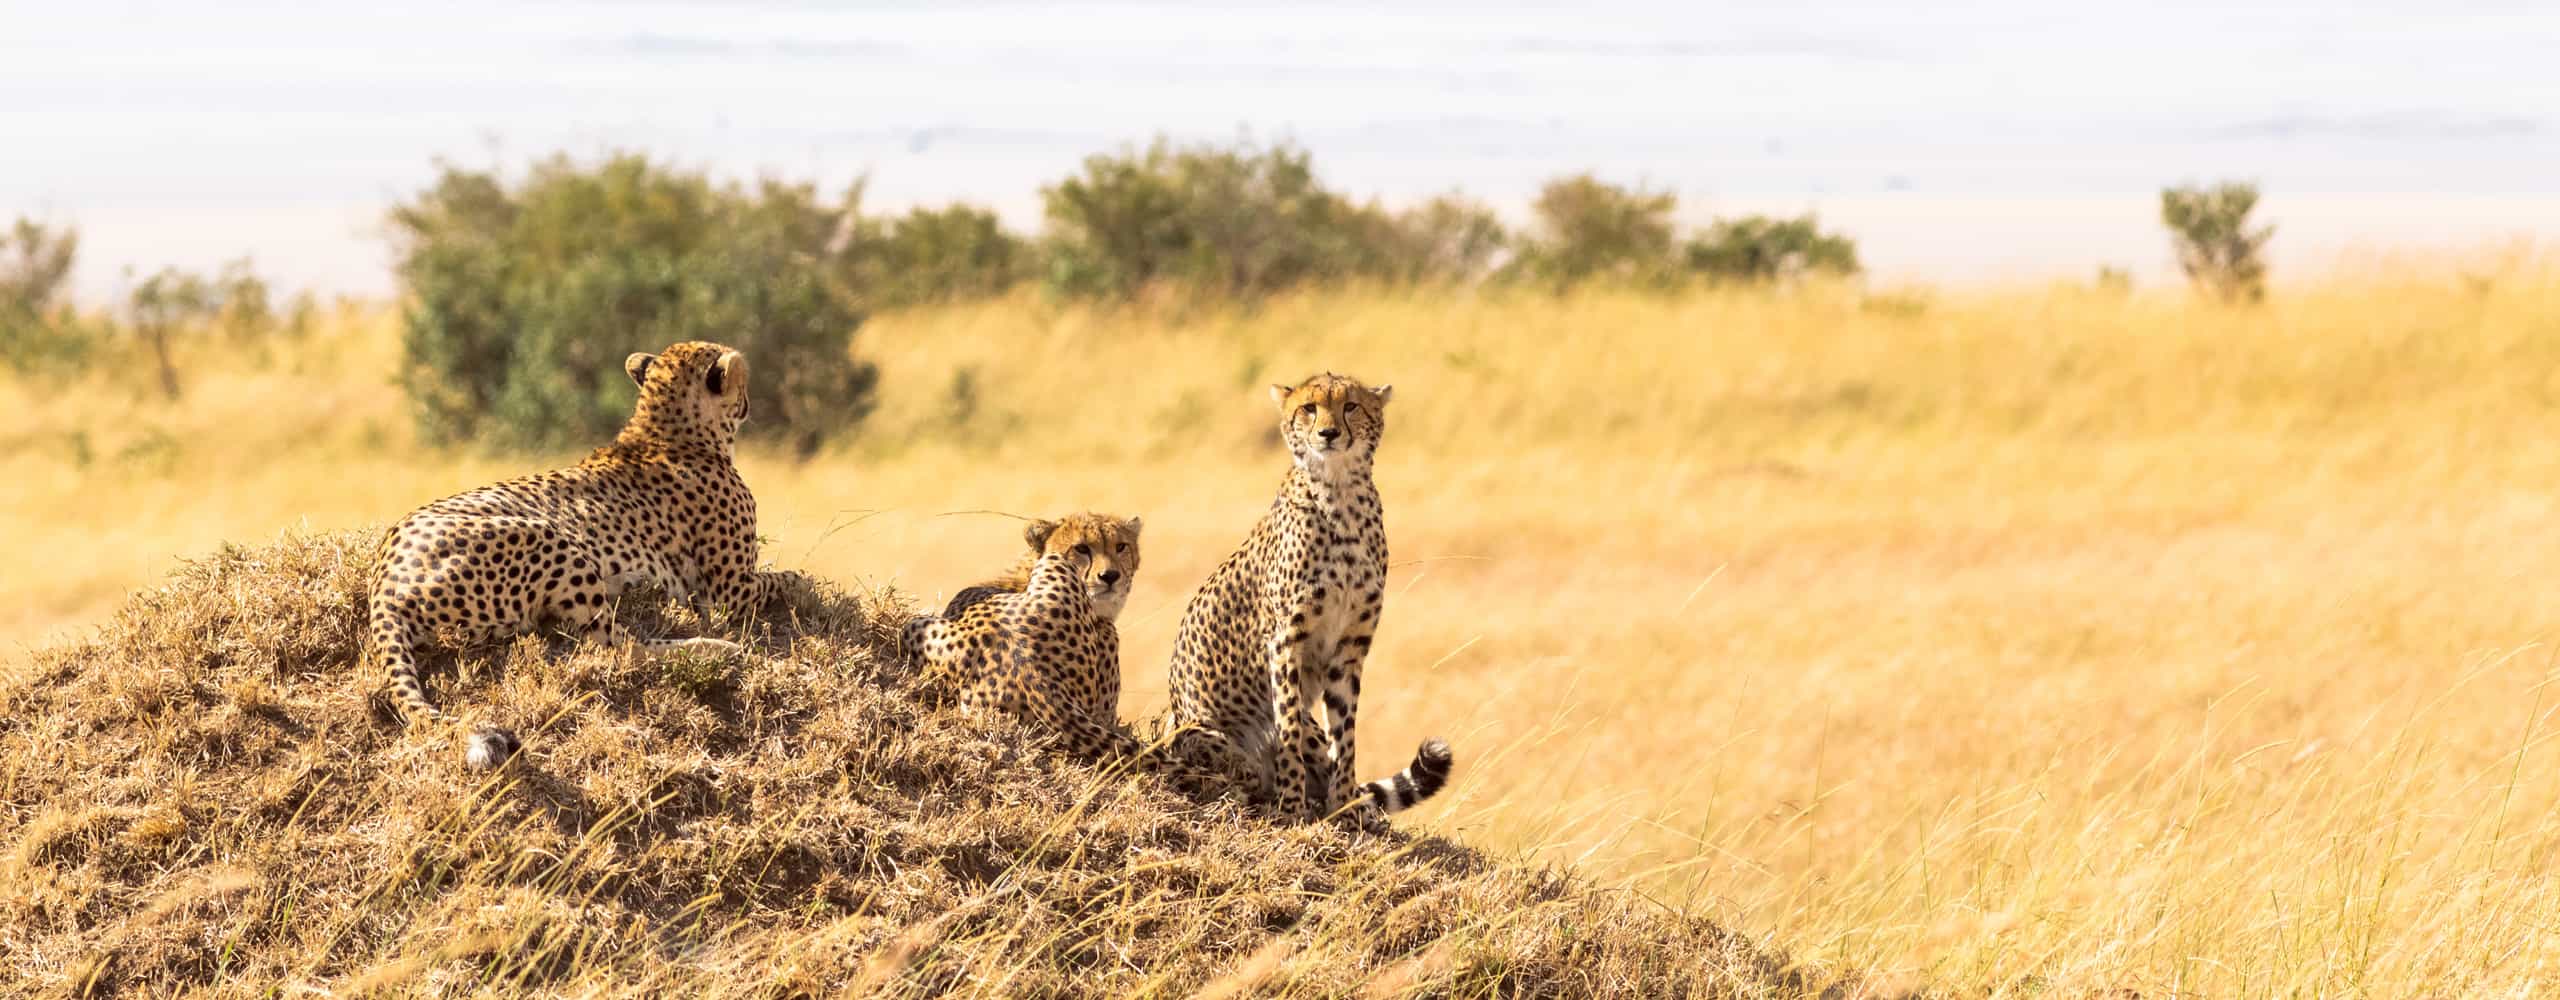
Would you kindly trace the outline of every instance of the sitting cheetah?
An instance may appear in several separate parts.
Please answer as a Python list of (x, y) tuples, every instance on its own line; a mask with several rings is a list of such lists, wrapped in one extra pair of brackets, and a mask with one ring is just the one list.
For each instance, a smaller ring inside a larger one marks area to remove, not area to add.
[[(1272, 386), (1284, 439), (1295, 463), (1274, 502), (1242, 546), (1216, 569), (1186, 606), (1171, 667), (1171, 722), (1221, 734), (1252, 766), (1245, 783), (1277, 806), (1279, 816), (1305, 819), (1341, 814), (1362, 828), (1377, 828), (1385, 815), (1414, 805), (1443, 788), (1453, 763), (1446, 743), (1426, 740), (1405, 772), (1354, 789), (1354, 724), (1361, 668), (1381, 615), (1387, 553), (1380, 498), (1370, 475), (1392, 386), (1369, 387), (1327, 372), (1296, 387)], [(1318, 729), (1313, 712), (1321, 697), (1331, 729)]]
[[(1101, 534), (1097, 544), (1114, 553), (1124, 577), (1118, 586), (1095, 592), (1093, 596), (1094, 612), (1103, 618), (1115, 622), (1125, 607), (1133, 578), (1139, 567), (1140, 549), (1137, 538), (1139, 520), (1086, 514), (1088, 524)], [(1034, 530), (1025, 536), (1032, 541), (1029, 549), (1001, 574), (962, 590), (952, 597), (941, 615), (943, 619), (957, 620), (969, 606), (993, 596), (1024, 591), (1042, 554), (1042, 532)]]
[[(635, 413), (615, 439), (572, 468), (520, 478), (437, 500), (398, 521), (378, 550), (370, 589), (367, 658), (385, 668), (406, 716), (413, 721), (441, 718), (421, 683), (414, 649), (432, 640), (475, 643), (529, 631), (545, 618), (555, 619), (588, 640), (618, 641), (612, 603), (631, 584), (654, 584), (678, 598), (726, 615), (751, 610), (772, 584), (769, 576), (756, 572), (755, 501), (733, 464), (734, 437), (747, 412), (747, 365), (741, 354), (720, 344), (686, 341), (657, 354), (633, 353), (624, 368), (639, 390)], [(471, 738), (466, 759), (474, 768), (494, 767), (519, 746), (512, 732), (485, 726)], [(650, 648), (687, 647), (734, 650), (737, 644), (717, 639), (646, 642)]]
[(1031, 524), (1024, 536), (1036, 556), (1019, 593), (986, 588), (969, 601), (955, 600), (944, 615), (917, 615), (904, 629), (899, 646), (907, 662), (932, 696), (975, 710), (995, 708), (1057, 732), (1067, 753), (1085, 759), (1125, 759), (1170, 776), (1194, 794), (1207, 790), (1196, 764), (1211, 774), (1233, 774), (1242, 764), (1205, 733), (1182, 733), (1166, 748), (1153, 748), (1118, 727), (1116, 712), (1121, 680), (1115, 614), (1125, 604), (1138, 560), (1141, 520), (1086, 513)]

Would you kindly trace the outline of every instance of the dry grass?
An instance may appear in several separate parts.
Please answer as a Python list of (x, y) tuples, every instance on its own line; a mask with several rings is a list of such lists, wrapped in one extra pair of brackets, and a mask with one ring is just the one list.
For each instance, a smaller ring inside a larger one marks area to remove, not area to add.
[[(2560, 978), (2560, 752), (2551, 743), (2555, 491), (2560, 465), (2560, 267), (2543, 258), (2501, 260), (2394, 262), (2294, 288), (2254, 311), (2057, 290), (1522, 299), (1342, 294), (1283, 300), (1253, 314), (1108, 314), (1016, 301), (879, 318), (859, 341), (883, 366), (887, 394), (863, 441), (807, 465), (749, 455), (775, 562), (854, 586), (944, 592), (1000, 566), (1020, 543), (1011, 522), (950, 511), (1098, 509), (1147, 517), (1149, 552), (1126, 622), (1132, 717), (1162, 705), (1162, 659), (1188, 588), (1239, 539), (1281, 474), (1259, 385), (1330, 367), (1399, 386), (1380, 473), (1398, 562), (1363, 713), (1364, 771), (1383, 772), (1425, 734), (1453, 738), (1462, 781), (1404, 825), (1575, 862), (1822, 966), (1964, 995), (2522, 995)], [(0, 404), (30, 416), (0, 447), (0, 527), (30, 568), (0, 583), (0, 626), (26, 640), (98, 616), (181, 554), (294, 527), (359, 526), (526, 463), (414, 452), (386, 376), (393, 349), (383, 320), (360, 317), (264, 366), (203, 358), (185, 405), (147, 403), (140, 379), (0, 388)], [(64, 830), (145, 822), (84, 798), (45, 822)], [(1303, 971), (1309, 962), (1238, 940), (1221, 964)], [(1425, 949), (1391, 965), (1427, 978), (1465, 961)], [(902, 929), (886, 955), (931, 953), (937, 929)]]
[(613, 650), (549, 648), (538, 638), (455, 657), (453, 705), (520, 722), (532, 748), (491, 781), (461, 770), (453, 729), (398, 727), (374, 680), (346, 668), (360, 633), (362, 572), (374, 535), (351, 532), (215, 554), (127, 606), (95, 640), (42, 653), (0, 696), (0, 976), (31, 995), (262, 996), (285, 991), (434, 996), (473, 992), (705, 997), (1182, 995), (1198, 987), (1293, 995), (1669, 994), (1788, 995), (1808, 989), (1772, 957), (1709, 924), (1547, 869), (1500, 864), (1439, 838), (1353, 838), (1331, 827), (1277, 828), (1223, 803), (1194, 807), (1143, 781), (1061, 764), (1011, 729), (918, 709), (875, 656), (911, 609), (886, 594), (799, 593), (756, 633), (770, 656), (703, 672)]

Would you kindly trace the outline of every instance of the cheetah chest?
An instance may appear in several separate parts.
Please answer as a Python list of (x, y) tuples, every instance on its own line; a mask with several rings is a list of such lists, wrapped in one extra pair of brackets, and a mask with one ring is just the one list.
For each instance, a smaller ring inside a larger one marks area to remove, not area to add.
[(1308, 600), (1312, 612), (1304, 627), (1311, 647), (1327, 659), (1333, 658), (1343, 637), (1355, 631), (1361, 616), (1375, 606), (1383, 574), (1369, 563), (1368, 550), (1356, 537), (1332, 537), (1316, 551)]

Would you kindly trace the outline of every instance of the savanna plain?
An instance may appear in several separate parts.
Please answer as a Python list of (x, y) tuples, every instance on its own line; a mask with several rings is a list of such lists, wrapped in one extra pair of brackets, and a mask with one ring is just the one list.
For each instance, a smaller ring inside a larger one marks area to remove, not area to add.
[[(2509, 255), (2366, 261), (2231, 307), (2169, 289), (1861, 290), (1837, 285), (1660, 295), (1328, 291), (1238, 308), (1086, 308), (1022, 296), (874, 316), (855, 343), (881, 370), (880, 406), (852, 440), (806, 459), (749, 450), (740, 465), (759, 498), (766, 560), (864, 592), (890, 586), (931, 601), (1004, 565), (1021, 546), (1017, 516), (1091, 509), (1145, 517), (1145, 561), (1124, 619), (1125, 718), (1162, 708), (1165, 662), (1185, 598), (1257, 518), (1285, 471), (1264, 386), (1328, 369), (1396, 387), (1378, 467), (1395, 567), (1361, 706), (1362, 771), (1383, 773), (1431, 734), (1456, 745), (1458, 782), (1397, 824), (1580, 871), (1881, 991), (2013, 996), (2530, 996), (2560, 984), (2560, 749), (2551, 744), (2560, 619), (2560, 262)], [(299, 340), (183, 347), (184, 397), (164, 402), (145, 364), (63, 380), (0, 377), (1, 633), (13, 661), (87, 634), (131, 593), (219, 546), (377, 526), (432, 498), (554, 462), (421, 446), (398, 388), (399, 313), (386, 305), (342, 307)]]

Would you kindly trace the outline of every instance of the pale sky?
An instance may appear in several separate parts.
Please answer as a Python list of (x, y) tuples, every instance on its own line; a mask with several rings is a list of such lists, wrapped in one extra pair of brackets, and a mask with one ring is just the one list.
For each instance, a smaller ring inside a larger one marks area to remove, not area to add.
[(1958, 282), (2089, 275), (2103, 263), (2158, 277), (2169, 266), (2155, 211), (2162, 184), (2229, 177), (2262, 183), (2280, 276), (2316, 269), (2344, 248), (2467, 248), (2520, 236), (2560, 242), (2560, 3), (1887, 3), (1482, 5), (1368, 5), (454, 2), (438, 4), (0, 2), (0, 213), (79, 224), (85, 234), (82, 293), (113, 293), (125, 268), (204, 267), (243, 253), (288, 287), (376, 295), (392, 287), (380, 221), (387, 207), (431, 179), (434, 159), (513, 167), (541, 154), (637, 149), (733, 177), (778, 176), (835, 188), (868, 170), (875, 209), (959, 199), (991, 205), (1024, 229), (1038, 224), (1037, 186), (1072, 171), (1083, 155), (1150, 138), (1290, 138), (1309, 148), (1333, 187), (1395, 204), (1458, 188), (1516, 214), (1542, 179), (1577, 170), (1677, 190), (1692, 221), (1727, 212), (1813, 210), (1857, 239), (1878, 280)]

